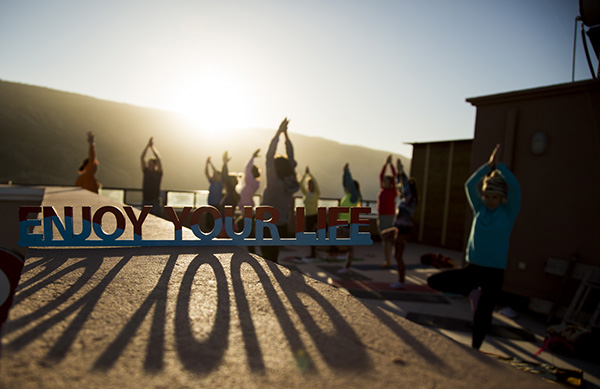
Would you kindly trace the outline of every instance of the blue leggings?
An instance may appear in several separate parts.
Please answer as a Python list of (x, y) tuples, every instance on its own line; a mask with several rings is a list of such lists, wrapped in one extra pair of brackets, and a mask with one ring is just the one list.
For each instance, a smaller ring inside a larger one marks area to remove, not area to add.
[(502, 289), (504, 274), (504, 269), (494, 268), (468, 264), (465, 268), (443, 271), (428, 278), (428, 284), (431, 288), (445, 292), (467, 296), (474, 289), (481, 288), (481, 295), (473, 319), (472, 348), (479, 349), (487, 333), (491, 327), (493, 311), (497, 300), (499, 299)]

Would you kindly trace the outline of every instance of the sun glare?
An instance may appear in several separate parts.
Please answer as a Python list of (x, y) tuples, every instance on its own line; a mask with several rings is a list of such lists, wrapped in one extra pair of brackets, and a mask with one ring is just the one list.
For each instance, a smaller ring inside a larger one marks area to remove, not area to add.
[(184, 77), (174, 88), (169, 104), (170, 110), (180, 113), (188, 119), (197, 129), (210, 136), (224, 136), (254, 125), (253, 108), (253, 99), (240, 82), (231, 77), (216, 72), (199, 76)]

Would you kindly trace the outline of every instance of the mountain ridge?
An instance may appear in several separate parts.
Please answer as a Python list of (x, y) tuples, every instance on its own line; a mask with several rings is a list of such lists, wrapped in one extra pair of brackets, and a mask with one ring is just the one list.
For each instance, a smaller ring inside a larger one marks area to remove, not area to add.
[[(168, 111), (99, 99), (94, 97), (37, 86), (0, 80), (0, 132), (4, 141), (0, 143), (0, 182), (33, 185), (73, 185), (77, 174), (76, 170), (87, 153), (86, 132), (93, 131), (96, 135), (96, 150), (100, 165), (97, 177), (107, 187), (140, 188), (142, 180), (140, 156), (151, 135), (163, 159), (164, 171), (162, 188), (170, 190), (196, 190), (209, 188), (204, 173), (205, 159), (210, 155), (216, 167), (220, 168), (223, 152), (228, 151), (232, 159), (229, 166), (231, 171), (242, 172), (254, 150), (260, 147), (261, 153), (256, 163), (264, 173), (264, 155), (276, 129), (250, 129), (222, 139), (215, 139), (184, 120), (180, 115)], [(343, 165), (348, 162), (353, 175), (360, 183), (364, 199), (375, 199), (379, 188), (379, 172), (389, 152), (356, 145), (348, 145), (324, 138), (307, 136), (293, 132), (293, 125), (288, 132), (294, 147), (298, 178), (302, 176), (307, 165), (320, 184), (322, 197), (338, 198), (343, 194), (341, 179)], [(396, 153), (394, 159), (400, 157), (408, 171), (411, 159)], [(278, 150), (283, 153), (284, 149), (282, 137)], [(266, 184), (261, 182), (260, 194)]]

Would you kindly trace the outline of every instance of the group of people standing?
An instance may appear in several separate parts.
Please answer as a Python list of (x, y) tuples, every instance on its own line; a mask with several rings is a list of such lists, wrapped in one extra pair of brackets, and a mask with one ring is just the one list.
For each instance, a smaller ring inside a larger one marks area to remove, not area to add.
[[(296, 171), (297, 163), (294, 156), (294, 149), (288, 133), (289, 120), (285, 117), (270, 143), (266, 155), (266, 185), (262, 197), (261, 205), (270, 205), (278, 211), (279, 217), (275, 223), (280, 237), (289, 237), (288, 227), (292, 210), (291, 206), (294, 195), (298, 190), (302, 191), (305, 210), (305, 231), (316, 231), (320, 188), (308, 165), (303, 176), (298, 182)], [(400, 275), (400, 281), (394, 287), (402, 287), (404, 280), (402, 253), (409, 233), (417, 197), (414, 182), (408, 180), (399, 159), (397, 163), (397, 171), (392, 165), (390, 156), (382, 168), (380, 179), (381, 189), (378, 199), (378, 209), (380, 230), (385, 233), (385, 249), (386, 259), (385, 266), (389, 268), (392, 245), (394, 246)], [(256, 149), (244, 169), (244, 179), (240, 193), (236, 191), (238, 176), (229, 172), (228, 164), (231, 159), (226, 151), (223, 155), (222, 165), (220, 170), (214, 166), (209, 155), (205, 165), (205, 174), (209, 183), (208, 204), (217, 208), (222, 212), (225, 206), (239, 207), (241, 211), (247, 206), (254, 206), (253, 198), (260, 185), (261, 170), (254, 162), (259, 156), (260, 149)], [(162, 206), (160, 198), (160, 186), (163, 174), (162, 159), (151, 137), (141, 155), (141, 169), (143, 173), (143, 204), (152, 206), (151, 213), (158, 216), (162, 215)], [(96, 155), (94, 133), (88, 133), (89, 154), (80, 167), (76, 185), (96, 193), (101, 186), (95, 175), (99, 164)], [(340, 199), (340, 206), (347, 207), (360, 206), (362, 199), (359, 182), (352, 178), (348, 162), (343, 167), (342, 181), (345, 195)], [(264, 258), (278, 262), (279, 246), (266, 246), (261, 248)], [(349, 245), (344, 268), (339, 273), (348, 273), (354, 256), (354, 248)], [(277, 147), (282, 138), (285, 145), (285, 155), (276, 155)], [(340, 227), (338, 233), (340, 237), (349, 236), (349, 228)], [(350, 212), (339, 215), (340, 220), (350, 221)], [(312, 258), (316, 257), (316, 247), (312, 246), (309, 254)], [(393, 175), (384, 175), (388, 165)], [(395, 201), (400, 194), (397, 214)], [(206, 229), (212, 228), (212, 224), (207, 222)], [(396, 182), (401, 184), (399, 189), (396, 188)], [(147, 158), (149, 150), (153, 155)], [(266, 230), (268, 238), (271, 231)], [(242, 216), (237, 222), (244, 221)]]
[[(466, 252), (466, 267), (444, 271), (429, 277), (428, 284), (431, 288), (450, 293), (468, 295), (472, 300), (474, 311), (472, 348), (479, 349), (491, 325), (493, 309), (501, 293), (507, 261), (510, 234), (520, 208), (521, 194), (519, 182), (506, 165), (498, 161), (498, 144), (487, 162), (474, 172), (465, 184), (466, 195), (474, 216)], [(275, 223), (280, 237), (287, 237), (293, 198), (298, 189), (302, 191), (305, 210), (305, 231), (316, 231), (320, 191), (318, 183), (308, 166), (299, 182), (296, 173), (297, 162), (294, 157), (294, 149), (288, 133), (289, 120), (285, 117), (270, 143), (266, 155), (266, 184), (260, 204), (274, 207), (280, 215)], [(403, 255), (413, 224), (413, 217), (418, 201), (415, 181), (407, 177), (400, 159), (393, 164), (391, 154), (383, 165), (379, 176), (380, 190), (377, 199), (378, 227), (382, 238), (385, 261), (381, 266), (389, 269), (393, 250), (398, 269), (399, 281), (390, 284), (390, 288), (405, 289), (405, 268)], [(229, 173), (228, 164), (231, 159), (225, 151), (221, 170), (216, 169), (209, 156), (206, 162), (205, 172), (209, 182), (208, 204), (222, 209), (226, 206), (240, 207), (254, 205), (253, 197), (259, 188), (261, 172), (254, 162), (261, 150), (256, 149), (245, 167), (243, 187), (240, 193), (236, 192), (238, 177)], [(160, 199), (160, 187), (163, 171), (160, 155), (151, 137), (141, 156), (141, 166), (143, 174), (143, 205), (152, 205), (152, 214), (162, 214)], [(88, 156), (79, 167), (76, 185), (97, 193), (101, 185), (95, 176), (99, 164), (96, 155), (94, 133), (88, 132)], [(359, 206), (362, 200), (359, 183), (353, 179), (348, 162), (343, 167), (342, 180), (345, 194), (340, 200), (340, 207)], [(276, 246), (262, 246), (263, 258), (277, 262), (280, 248)], [(354, 253), (353, 247), (349, 245), (345, 265), (338, 273), (349, 273)], [(282, 137), (285, 144), (286, 155), (276, 155), (277, 147)], [(349, 227), (342, 227), (337, 230), (340, 237), (349, 234)], [(350, 220), (350, 213), (339, 215), (341, 220)], [(316, 247), (310, 247), (310, 257), (316, 257)], [(149, 149), (154, 155), (146, 160)], [(265, 237), (271, 237), (268, 229)]]
[[(143, 205), (148, 205), (152, 206), (151, 213), (158, 216), (162, 215), (162, 205), (160, 201), (160, 188), (163, 172), (162, 161), (159, 153), (153, 142), (152, 136), (141, 154), (141, 169), (143, 173), (143, 182), (142, 186), (143, 198)], [(78, 170), (78, 176), (74, 185), (98, 194), (102, 185), (96, 176), (99, 163), (96, 156), (95, 140), (95, 136), (93, 132), (87, 132), (88, 150), (88, 157), (84, 159)], [(151, 150), (154, 156), (146, 159), (147, 150)]]
[[(443, 292), (469, 296), (474, 313), (472, 325), (472, 348), (479, 349), (491, 326), (494, 308), (501, 294), (508, 255), (510, 235), (521, 205), (521, 190), (518, 180), (505, 164), (499, 161), (499, 152), (500, 145), (496, 145), (487, 161), (469, 177), (465, 184), (465, 190), (468, 202), (473, 213), (473, 219), (466, 250), (466, 267), (440, 272), (428, 278), (428, 285), (432, 288)], [(399, 160), (395, 171), (390, 155), (382, 168), (380, 175), (380, 189), (377, 206), (379, 227), (384, 246), (385, 261), (382, 267), (389, 267), (392, 248), (393, 246), (398, 267), (399, 280), (389, 286), (392, 288), (405, 288), (405, 268), (402, 256), (413, 224), (413, 216), (417, 203), (416, 185), (413, 179), (408, 179)], [(400, 197), (395, 215), (394, 202), (398, 193)], [(396, 190), (396, 181), (400, 190), (399, 194)], [(388, 168), (392, 174), (387, 174)]]
[(398, 281), (388, 285), (393, 289), (403, 289), (405, 285), (405, 266), (403, 256), (407, 242), (412, 230), (414, 213), (418, 202), (417, 187), (414, 179), (407, 176), (402, 163), (398, 157), (394, 168), (391, 154), (383, 165), (379, 175), (380, 189), (377, 200), (378, 226), (383, 243), (385, 260), (381, 268), (391, 268), (392, 250), (396, 261), (398, 273)]
[[(316, 219), (318, 203), (320, 194), (317, 182), (307, 167), (305, 176), (299, 183), (296, 173), (297, 163), (294, 156), (294, 149), (288, 133), (289, 120), (285, 117), (270, 143), (266, 155), (266, 184), (260, 205), (269, 205), (276, 209), (279, 216), (275, 223), (280, 237), (289, 237), (288, 226), (291, 214), (291, 206), (294, 195), (302, 186), (306, 206), (307, 226), (316, 230)], [(260, 149), (256, 149), (245, 167), (243, 184), (241, 191), (237, 192), (238, 176), (230, 173), (228, 165), (231, 159), (227, 151), (223, 155), (222, 166), (220, 170), (215, 167), (209, 156), (206, 162), (205, 173), (209, 183), (208, 204), (222, 211), (227, 206), (239, 207), (243, 212), (244, 206), (255, 206), (253, 198), (260, 185), (261, 170), (256, 166), (255, 159), (259, 157)], [(143, 174), (143, 204), (152, 206), (151, 214), (162, 215), (162, 205), (160, 199), (160, 185), (163, 174), (162, 159), (151, 137), (141, 156), (141, 167)], [(94, 134), (90, 132), (88, 136), (89, 152), (78, 171), (76, 185), (93, 192), (98, 193), (101, 184), (96, 177), (98, 162), (96, 155)], [(263, 257), (277, 263), (280, 248), (276, 246), (265, 246), (261, 248)], [(277, 147), (282, 138), (285, 145), (285, 155), (276, 155)], [(315, 248), (311, 247), (311, 256), (315, 255)], [(154, 156), (146, 158), (149, 150)], [(266, 237), (270, 237), (270, 231), (266, 230)], [(354, 199), (354, 205), (360, 200)], [(243, 217), (236, 222), (243, 222)], [(213, 226), (208, 225), (209, 230)]]
[[(403, 289), (405, 285), (405, 267), (403, 257), (404, 251), (413, 226), (413, 216), (418, 202), (417, 189), (414, 179), (409, 179), (404, 170), (401, 160), (397, 159), (395, 168), (391, 154), (382, 166), (379, 177), (380, 189), (377, 198), (378, 227), (383, 244), (385, 261), (380, 267), (390, 269), (393, 250), (398, 270), (398, 281), (389, 285), (393, 289)], [(346, 193), (339, 206), (354, 206), (359, 205), (361, 199), (359, 185), (352, 177), (347, 164), (344, 168), (344, 187)], [(349, 274), (353, 256), (353, 248), (349, 246), (349, 250), (345, 265), (338, 273), (343, 274)]]

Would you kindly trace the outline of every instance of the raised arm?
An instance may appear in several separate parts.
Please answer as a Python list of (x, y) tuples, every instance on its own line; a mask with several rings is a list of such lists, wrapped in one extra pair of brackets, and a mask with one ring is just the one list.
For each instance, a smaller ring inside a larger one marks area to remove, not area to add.
[(95, 141), (95, 137), (94, 133), (90, 131), (90, 132), (87, 133), (88, 137), (89, 148), (88, 149), (88, 166), (92, 166), (94, 165), (96, 160)]
[(389, 167), (390, 165), (391, 174), (393, 178), (395, 188), (397, 181), (397, 175), (396, 170), (393, 165), (392, 160), (392, 155), (390, 155), (388, 161)]
[(397, 178), (397, 182), (400, 183), (402, 182), (402, 177), (403, 175), (406, 176), (404, 172), (404, 168), (402, 162), (400, 158), (397, 158), (397, 173), (396, 171)]
[(144, 149), (141, 155), (141, 161), (140, 159), (141, 164), (141, 168), (143, 172), (144, 171), (146, 167), (146, 154), (149, 147), (150, 147), (148, 143), (147, 145)]
[(474, 212), (483, 206), (484, 202), (480, 193), (478, 189), (478, 184), (485, 175), (491, 171), (489, 164), (485, 163), (476, 170), (468, 179), (465, 184), (465, 189), (468, 201), (471, 208)]
[(380, 187), (383, 187), (385, 175), (386, 175), (387, 168), (389, 165), (391, 172), (391, 174), (393, 178), (394, 182), (396, 182), (396, 171), (392, 163), (392, 155), (389, 155), (382, 167), (380, 174), (379, 181), (380, 179)]
[(478, 189), (478, 184), (484, 176), (493, 170), (497, 162), (497, 153), (500, 146), (498, 143), (493, 150), (487, 162), (476, 170), (465, 183), (465, 189), (468, 201), (473, 211), (474, 211), (485, 205), (481, 194)]
[[(209, 156), (206, 161), (205, 166), (205, 174), (209, 182), (211, 181), (211, 176), (209, 170), (211, 163), (211, 157)], [(214, 169), (213, 170), (214, 172)]]
[(231, 182), (229, 178), (228, 166), (228, 162), (232, 159), (228, 156), (228, 151), (225, 151), (223, 155), (223, 163), (221, 173), (221, 182), (222, 182), (227, 194), (231, 194), (235, 191), (235, 187), (231, 185)]
[(151, 137), (151, 143), (150, 147), (157, 161), (158, 170), (162, 172), (162, 160), (158, 151), (156, 147), (153, 142), (153, 140)]
[(309, 172), (308, 167), (307, 167), (305, 172), (302, 177), (300, 181), (300, 188), (304, 196), (308, 194), (308, 190), (306, 186), (305, 181), (309, 176)]
[(287, 125), (286, 128), (284, 132), (285, 140), (285, 144), (287, 157), (291, 164), (293, 168), (295, 168), (297, 164), (294, 157), (294, 151), (292, 143), (289, 138), (287, 130)]
[(512, 220), (515, 220), (520, 209), (521, 201), (521, 188), (519, 183), (517, 179), (504, 163), (500, 162), (501, 163), (497, 163), (496, 168), (500, 173), (508, 186), (507, 201), (507, 209), (510, 216)]
[(307, 168), (307, 172), (314, 186), (314, 193), (318, 196), (320, 196), (320, 189), (317, 181), (310, 171), (308, 171), (308, 166)]
[(401, 195), (404, 199), (407, 203), (408, 202), (411, 195), (409, 180), (405, 173), (403, 171), (397, 175), (398, 183), (401, 187)]
[(350, 171), (348, 162), (344, 167), (343, 180), (343, 184), (345, 189), (351, 194), (350, 198), (351, 202), (356, 203), (359, 199), (360, 195), (357, 189)]
[(141, 155), (141, 165), (142, 171), (146, 169), (147, 165), (148, 167), (146, 160), (146, 156), (148, 149), (151, 149), (156, 157), (158, 161), (158, 163), (159, 169), (163, 170), (162, 169), (160, 158), (157, 155), (157, 151), (155, 151), (155, 149), (153, 145), (153, 137), (151, 137), (148, 142), (147, 146), (144, 149)]
[(275, 135), (272, 139), (269, 146), (268, 150), (266, 154), (266, 159), (267, 163), (274, 160), (279, 139), (280, 135), (286, 131), (288, 122), (287, 118), (285, 118), (281, 123)]
[(387, 166), (387, 160), (383, 165), (380, 172), (379, 181), (380, 187), (383, 187), (384, 179)]
[(257, 149), (253, 154), (251, 158), (247, 164), (244, 171), (244, 180), (247, 185), (254, 181), (255, 179), (252, 173), (252, 170), (254, 166), (254, 159), (257, 158), (260, 151), (260, 149)]

